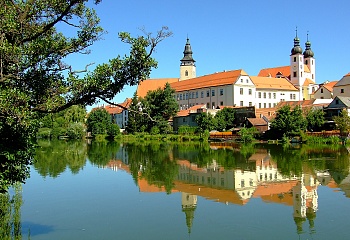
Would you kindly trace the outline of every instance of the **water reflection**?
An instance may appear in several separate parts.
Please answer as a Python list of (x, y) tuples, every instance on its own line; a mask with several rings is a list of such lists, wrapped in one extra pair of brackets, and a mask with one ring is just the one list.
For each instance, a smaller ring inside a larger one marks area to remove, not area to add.
[(33, 167), (43, 176), (57, 177), (67, 169), (75, 173), (79, 172), (88, 161), (94, 166), (102, 168), (109, 168), (115, 171), (123, 171), (131, 175), (140, 192), (164, 192), (168, 194), (181, 191), (181, 208), (190, 234), (198, 205), (197, 198), (199, 197), (227, 205), (247, 206), (257, 198), (266, 203), (280, 204), (289, 207), (291, 211), (290, 218), (294, 220), (296, 232), (302, 235), (307, 227), (311, 233), (315, 233), (315, 223), (319, 206), (319, 187), (323, 186), (343, 191), (346, 197), (350, 196), (349, 154), (346, 148), (339, 146), (335, 147), (285, 146), (261, 144), (253, 145), (197, 144), (135, 143), (131, 144), (111, 143), (106, 142), (89, 144), (61, 142), (57, 143), (46, 143), (38, 150), (37, 161)]
[(308, 146), (286, 147), (266, 145), (248, 146), (227, 146), (213, 145), (209, 146), (181, 145), (170, 146), (166, 145), (155, 145), (151, 146), (131, 144), (126, 146), (128, 163), (118, 160), (111, 161), (106, 165), (113, 169), (118, 167), (131, 173), (141, 192), (165, 191), (168, 193), (177, 191), (182, 192), (182, 210), (186, 215), (186, 223), (190, 232), (197, 204), (197, 196), (226, 204), (246, 205), (253, 198), (259, 198), (268, 203), (283, 204), (293, 208), (293, 218), (296, 225), (297, 233), (303, 233), (303, 224), (308, 220), (310, 232), (314, 231), (314, 223), (318, 206), (318, 194), (317, 189), (319, 185), (325, 185), (332, 188), (337, 187), (344, 191), (348, 197), (350, 180), (348, 152), (343, 148), (332, 149), (323, 147), (319, 150)]

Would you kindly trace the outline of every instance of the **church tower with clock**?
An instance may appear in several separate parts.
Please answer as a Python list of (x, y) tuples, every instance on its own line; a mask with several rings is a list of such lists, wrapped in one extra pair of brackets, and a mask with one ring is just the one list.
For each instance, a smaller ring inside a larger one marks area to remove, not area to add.
[(193, 53), (191, 47), (189, 39), (187, 37), (187, 40), (183, 54), (184, 54), (184, 57), (179, 61), (181, 61), (180, 68), (180, 77), (179, 81), (187, 80), (188, 79), (195, 78), (196, 76), (196, 70), (195, 61), (192, 56)]

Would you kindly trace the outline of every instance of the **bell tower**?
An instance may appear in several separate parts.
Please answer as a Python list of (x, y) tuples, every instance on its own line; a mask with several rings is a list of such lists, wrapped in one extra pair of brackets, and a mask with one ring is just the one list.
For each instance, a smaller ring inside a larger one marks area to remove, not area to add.
[(196, 70), (195, 61), (192, 56), (193, 53), (191, 47), (189, 39), (187, 37), (187, 40), (183, 54), (184, 54), (184, 57), (179, 61), (181, 61), (180, 68), (180, 77), (179, 81), (187, 80), (188, 79), (195, 78), (196, 76)]
[(315, 75), (315, 62), (314, 53), (311, 49), (311, 43), (308, 38), (308, 33), (307, 36), (307, 41), (305, 44), (305, 50), (303, 54), (304, 56), (305, 65), (307, 65), (310, 71), (311, 76), (310, 77), (311, 80), (315, 83), (316, 76)]
[(291, 83), (296, 87), (300, 89), (299, 97), (299, 101), (303, 99), (302, 94), (302, 84), (303, 86), (305, 80), (304, 71), (304, 57), (302, 53), (302, 49), (300, 46), (300, 40), (297, 35), (297, 28), (296, 31), (296, 35), (294, 39), (294, 46), (291, 50), (290, 61), (290, 73), (291, 71), (290, 79)]

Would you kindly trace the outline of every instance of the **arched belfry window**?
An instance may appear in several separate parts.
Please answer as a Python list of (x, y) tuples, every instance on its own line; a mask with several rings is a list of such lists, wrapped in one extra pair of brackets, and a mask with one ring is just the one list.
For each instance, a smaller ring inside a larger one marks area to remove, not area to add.
[(186, 69), (185, 73), (185, 76), (188, 76), (188, 71)]

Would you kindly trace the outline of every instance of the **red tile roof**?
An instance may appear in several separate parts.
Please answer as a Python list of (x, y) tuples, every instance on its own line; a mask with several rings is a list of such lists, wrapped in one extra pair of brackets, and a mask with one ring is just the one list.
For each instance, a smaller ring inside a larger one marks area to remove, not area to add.
[(298, 89), (291, 83), (286, 79), (284, 78), (267, 77), (251, 76), (250, 78), (258, 90), (259, 89), (273, 89), (282, 90), (297, 91)]
[[(119, 105), (121, 105), (122, 107), (119, 106), (115, 106), (115, 105), (108, 105), (104, 107), (109, 114), (119, 114), (122, 113), (123, 110), (125, 110), (124, 108), (128, 109), (132, 101), (132, 100), (131, 98), (126, 98), (126, 100), (123, 103), (119, 103)], [(124, 108), (121, 108), (124, 107)]]
[(247, 118), (248, 121), (254, 126), (264, 126), (269, 124), (264, 120), (261, 118)]
[(309, 86), (310, 84), (314, 84), (314, 81), (310, 80), (312, 79), (306, 78), (303, 84), (303, 86)]
[(260, 70), (260, 71), (258, 75), (260, 77), (275, 77), (279, 74), (281, 74), (285, 77), (289, 77), (290, 75), (290, 66), (283, 66), (279, 67), (271, 68), (267, 68)]
[(177, 92), (195, 89), (210, 87), (227, 85), (235, 83), (240, 76), (248, 76), (248, 75), (244, 70), (240, 69), (241, 70), (236, 70), (228, 71), (217, 73), (212, 74), (181, 81), (177, 82), (171, 83), (171, 87), (175, 89)]
[(330, 82), (326, 84), (323, 85), (324, 88), (331, 92), (333, 92), (333, 89), (334, 85), (339, 81), (334, 81)]
[(166, 83), (172, 83), (177, 82), (180, 80), (177, 78), (163, 78), (161, 79), (148, 79), (143, 81), (138, 85), (137, 90), (137, 96), (140, 97), (144, 98), (146, 95), (148, 91), (156, 90), (159, 88), (163, 89), (164, 88)]

